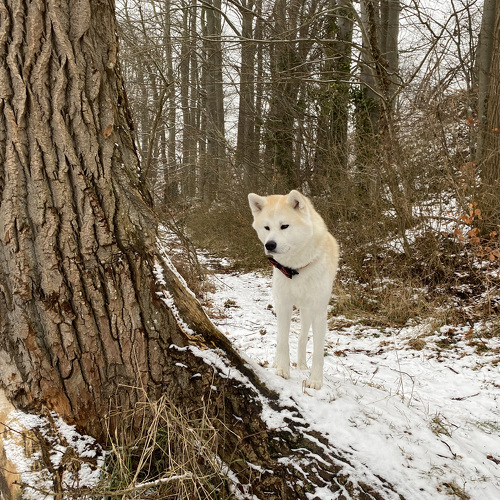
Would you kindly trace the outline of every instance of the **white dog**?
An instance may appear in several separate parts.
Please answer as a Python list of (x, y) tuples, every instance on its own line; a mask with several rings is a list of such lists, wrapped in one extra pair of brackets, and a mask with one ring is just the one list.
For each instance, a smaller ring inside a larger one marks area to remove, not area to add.
[(294, 189), (287, 195), (274, 195), (262, 197), (252, 193), (248, 195), (249, 202), (254, 218), (253, 226), (265, 248), (266, 255), (274, 266), (272, 288), (278, 325), (277, 348), (274, 365), (277, 374), (287, 379), (290, 373), (289, 334), (293, 305), (300, 309), (301, 321), (301, 331), (298, 343), (298, 369), (307, 370), (306, 357), (306, 346), (311, 323), (313, 330), (313, 353), (311, 374), (305, 385), (315, 389), (321, 388), (323, 382), (324, 344), (327, 327), (327, 310), (338, 265), (339, 249), (336, 240), (328, 231), (322, 218), (314, 209), (310, 200)]

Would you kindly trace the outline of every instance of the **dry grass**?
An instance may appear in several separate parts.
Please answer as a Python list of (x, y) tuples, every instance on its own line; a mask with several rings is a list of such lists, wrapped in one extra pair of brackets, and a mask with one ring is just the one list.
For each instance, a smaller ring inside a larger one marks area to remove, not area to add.
[(216, 453), (219, 437), (218, 432), (203, 410), (200, 418), (190, 419), (164, 396), (158, 400), (142, 404), (132, 413), (118, 416), (123, 421), (133, 421), (138, 418), (148, 422), (132, 440), (124, 435), (115, 435), (109, 438), (111, 443), (104, 469), (103, 481), (87, 498), (151, 499), (155, 500), (166, 499), (189, 500), (229, 498), (228, 483), (224, 466), (218, 458)]
[(222, 204), (211, 207), (208, 211), (203, 207), (197, 208), (191, 212), (186, 222), (189, 233), (197, 247), (207, 249), (221, 258), (226, 257), (233, 261), (233, 267), (237, 269), (250, 269), (258, 267), (265, 261), (261, 244), (258, 240), (255, 232), (251, 225), (253, 220), (246, 196), (236, 200), (227, 200)]
[(408, 279), (374, 279), (367, 282), (338, 280), (334, 290), (332, 315), (345, 317), (352, 320), (358, 320), (368, 325), (385, 327), (406, 325), (410, 320), (441, 317), (446, 309), (442, 309), (442, 300), (429, 296), (426, 290), (421, 288), (421, 284)]
[(354, 250), (342, 261), (336, 287), (333, 314), (382, 326), (402, 326), (411, 320), (432, 320), (439, 324), (472, 324), (481, 320), (486, 321), (493, 335), (500, 306), (500, 261), (487, 262), (465, 245), (441, 234), (430, 233), (414, 241), (412, 258), (408, 259), (405, 255), (389, 251), (377, 254), (366, 250), (364, 259), (357, 258)]

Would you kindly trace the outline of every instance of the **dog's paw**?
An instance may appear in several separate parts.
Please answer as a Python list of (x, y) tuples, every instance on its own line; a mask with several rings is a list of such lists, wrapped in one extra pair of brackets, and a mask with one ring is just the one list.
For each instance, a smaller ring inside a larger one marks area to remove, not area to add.
[(306, 387), (314, 389), (321, 389), (323, 383), (321, 379), (314, 379), (311, 377), (305, 382)]
[(276, 374), (279, 376), (280, 376), (285, 379), (289, 379), (290, 375), (290, 368), (288, 367), (277, 368), (276, 370)]
[(300, 370), (307, 370), (308, 366), (307, 368), (307, 364), (304, 360), (304, 362), (300, 362), (300, 360), (297, 364), (297, 368)]

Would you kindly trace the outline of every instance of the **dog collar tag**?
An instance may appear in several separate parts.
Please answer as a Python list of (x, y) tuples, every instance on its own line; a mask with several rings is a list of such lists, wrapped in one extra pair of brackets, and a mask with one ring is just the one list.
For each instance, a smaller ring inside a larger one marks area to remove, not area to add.
[(287, 278), (292, 279), (293, 275), (298, 275), (300, 273), (296, 270), (282, 265), (278, 262), (272, 257), (267, 257), (270, 263), (276, 268), (284, 274)]

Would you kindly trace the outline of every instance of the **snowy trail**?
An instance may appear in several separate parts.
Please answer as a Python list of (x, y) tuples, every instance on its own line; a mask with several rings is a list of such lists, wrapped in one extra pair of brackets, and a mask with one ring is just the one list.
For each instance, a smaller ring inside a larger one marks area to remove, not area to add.
[[(271, 366), (275, 348), (276, 319), (273, 313), (269, 274), (248, 273), (244, 274), (218, 274), (214, 282), (218, 290), (206, 298), (212, 305), (209, 310), (214, 322), (250, 360), (266, 384), (281, 394), (284, 401), (291, 399), (300, 409), (305, 420), (351, 456), (353, 462), (388, 480), (409, 500), (419, 500), (443, 498), (466, 498), (481, 500), (500, 500), (500, 339), (479, 339), (483, 346), (479, 354), (470, 341), (472, 331), (467, 327), (445, 326), (433, 332), (431, 325), (423, 324), (397, 329), (379, 329), (352, 323), (344, 318), (331, 319), (325, 355), (325, 385), (320, 391), (302, 388), (308, 373), (292, 366), (291, 379), (285, 380), (276, 376)], [(294, 317), (290, 341), (291, 360), (295, 361), (299, 326), (297, 313)], [(423, 339), (426, 345), (420, 350), (411, 349), (409, 342), (417, 338)], [(443, 344), (452, 346), (446, 349), (438, 347)]]

